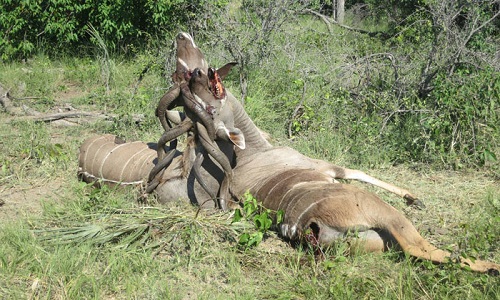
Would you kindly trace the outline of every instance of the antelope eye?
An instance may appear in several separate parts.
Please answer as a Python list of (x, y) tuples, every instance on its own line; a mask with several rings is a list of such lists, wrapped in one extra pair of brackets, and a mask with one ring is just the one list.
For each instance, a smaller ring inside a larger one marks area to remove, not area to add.
[(185, 39), (185, 36), (181, 33), (180, 32), (177, 36), (177, 39)]

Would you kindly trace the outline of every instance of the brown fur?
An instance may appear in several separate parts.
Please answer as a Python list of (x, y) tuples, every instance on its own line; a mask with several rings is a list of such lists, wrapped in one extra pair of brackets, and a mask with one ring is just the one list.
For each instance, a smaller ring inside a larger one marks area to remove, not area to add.
[[(398, 211), (373, 194), (350, 185), (335, 183), (329, 175), (327, 163), (310, 159), (291, 149), (268, 147), (253, 123), (236, 100), (230, 100), (235, 118), (235, 125), (242, 130), (247, 142), (247, 149), (235, 149), (237, 159), (235, 170), (235, 192), (241, 194), (248, 190), (263, 202), (264, 206), (273, 209), (283, 209), (285, 213), (284, 221), (280, 228), (280, 233), (290, 239), (301, 239), (307, 231), (312, 230), (321, 244), (329, 244), (351, 232), (357, 232), (359, 238), (357, 242), (367, 245), (365, 249), (369, 251), (386, 249), (394, 239), (403, 251), (413, 256), (439, 263), (443, 263), (450, 259), (450, 253), (436, 248), (424, 239), (410, 222)], [(468, 259), (460, 258), (460, 265), (469, 266), (472, 270), (481, 272), (500, 271), (500, 265), (490, 262), (478, 260), (473, 262)]]

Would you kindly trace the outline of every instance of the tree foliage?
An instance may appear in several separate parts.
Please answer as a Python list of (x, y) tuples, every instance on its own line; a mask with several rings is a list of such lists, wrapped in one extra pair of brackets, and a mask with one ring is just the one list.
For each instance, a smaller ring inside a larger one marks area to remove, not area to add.
[(189, 20), (192, 16), (194, 7), (203, 4), (203, 0), (188, 1), (180, 0), (105, 0), (101, 1), (89, 0), (80, 1), (72, 0), (5, 0), (0, 2), (0, 27), (2, 31), (0, 35), (0, 52), (3, 60), (19, 57), (26, 57), (36, 52), (35, 48), (40, 44), (48, 45), (53, 52), (77, 52), (78, 47), (88, 45), (91, 39), (88, 34), (89, 24), (95, 27), (110, 49), (114, 49), (132, 44), (141, 44), (150, 37), (160, 35), (165, 31), (176, 29)]
[[(350, 32), (350, 38), (342, 39), (343, 33), (330, 29), (336, 22), (324, 14), (320, 19), (329, 25), (329, 36), (315, 29), (280, 38), (282, 28), (260, 35), (266, 27), (241, 29), (245, 37), (254, 36), (243, 48), (245, 53), (258, 52), (264, 47), (275, 61), (284, 55), (288, 60), (280, 60), (266, 71), (253, 77), (265, 76), (263, 82), (270, 91), (267, 96), (272, 100), (264, 103), (277, 121), (282, 122), (290, 138), (300, 136), (307, 140), (308, 136), (343, 135), (350, 153), (359, 154), (355, 162), (366, 163), (388, 160), (394, 163), (409, 162), (442, 163), (451, 167), (491, 165), (500, 154), (500, 132), (498, 126), (500, 97), (497, 92), (500, 75), (500, 28), (499, 24), (500, 6), (498, 1), (481, 1), (473, 4), (469, 1), (433, 1), (390, 0), (386, 1), (349, 1), (351, 24), (342, 27)], [(320, 1), (302, 1), (303, 6), (288, 6), (296, 11), (287, 10), (287, 24), (299, 22), (298, 16), (305, 11), (322, 8)], [(246, 64), (248, 70), (256, 70), (269, 59), (269, 55), (248, 57)], [(261, 25), (265, 19), (279, 4), (272, 3), (266, 6), (269, 14), (262, 13)], [(258, 43), (260, 36), (268, 38), (264, 44)], [(344, 43), (342, 50), (336, 53), (340, 43)], [(359, 5), (363, 5), (363, 13), (359, 13)], [(226, 43), (227, 47), (235, 47), (233, 43)], [(299, 50), (302, 42), (305, 50)]]
[[(368, 164), (382, 161), (440, 163), (452, 167), (493, 165), (500, 153), (499, 107), (500, 49), (500, 5), (499, 1), (435, 0), (383, 0), (346, 1), (346, 21), (341, 25), (328, 15), (328, 6), (333, 7), (335, 1), (325, 0), (234, 1), (218, 0), (138, 0), (99, 1), (51, 0), (17, 1), (5, 0), (0, 3), (0, 53), (3, 60), (33, 55), (38, 47), (55, 52), (63, 51), (76, 52), (90, 45), (108, 48), (113, 56), (113, 50), (126, 51), (131, 48), (147, 48), (146, 43), (160, 41), (161, 50), (149, 48), (144, 70), (162, 70), (167, 78), (171, 67), (148, 68), (153, 60), (155, 66), (165, 65), (171, 52), (163, 42), (180, 29), (191, 32), (213, 65), (219, 66), (229, 61), (238, 61), (238, 67), (226, 80), (229, 86), (239, 85), (241, 98), (247, 105), (247, 110), (262, 121), (282, 128), (272, 131), (273, 135), (285, 134), (297, 140), (320, 136), (326, 141), (342, 140), (341, 144), (353, 157), (350, 162)], [(322, 158), (335, 159), (324, 155), (332, 145), (325, 144), (314, 148)]]

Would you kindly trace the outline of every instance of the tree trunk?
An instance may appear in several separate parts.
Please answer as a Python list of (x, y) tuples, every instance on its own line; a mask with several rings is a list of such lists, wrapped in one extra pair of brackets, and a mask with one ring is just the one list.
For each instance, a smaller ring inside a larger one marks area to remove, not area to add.
[(336, 20), (339, 24), (343, 24), (344, 20), (345, 8), (345, 0), (337, 0), (337, 5), (336, 9), (337, 15), (337, 20)]

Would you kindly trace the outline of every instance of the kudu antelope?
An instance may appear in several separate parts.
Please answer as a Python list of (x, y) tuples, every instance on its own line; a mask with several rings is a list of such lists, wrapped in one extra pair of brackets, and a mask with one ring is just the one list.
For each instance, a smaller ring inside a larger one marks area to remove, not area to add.
[[(300, 240), (311, 234), (314, 241), (319, 244), (328, 245), (345, 236), (355, 234), (353, 241), (366, 251), (382, 251), (396, 243), (403, 251), (415, 257), (439, 263), (443, 263), (450, 259), (451, 254), (432, 245), (422, 237), (408, 219), (401, 213), (375, 195), (351, 185), (335, 182), (328, 173), (329, 163), (311, 159), (290, 148), (272, 147), (262, 136), (239, 102), (233, 97), (229, 97), (224, 108), (231, 111), (235, 124), (245, 137), (246, 148), (234, 148), (236, 160), (233, 187), (236, 194), (241, 195), (248, 191), (268, 209), (284, 211), (284, 219), (279, 229), (281, 235), (292, 240)], [(491, 262), (459, 258), (460, 265), (469, 267), (473, 270), (481, 272), (500, 272), (500, 265)], [(216, 100), (208, 92), (203, 100), (210, 103)]]
[[(159, 173), (171, 163), (176, 153), (177, 137), (192, 130), (196, 130), (198, 139), (210, 156), (214, 158), (224, 171), (225, 177), (222, 183), (219, 199), (220, 207), (226, 208), (225, 201), (230, 196), (230, 185), (233, 176), (230, 162), (214, 141), (217, 133), (211, 117), (215, 114), (223, 104), (226, 96), (221, 77), (225, 76), (224, 69), (217, 71), (208, 67), (203, 54), (196, 45), (190, 35), (186, 33), (179, 33), (176, 38), (176, 69), (172, 76), (174, 85), (161, 99), (156, 110), (157, 115), (164, 130), (163, 134), (157, 144), (158, 162), (152, 169), (148, 178), (148, 185), (145, 191), (146, 195), (156, 188), (160, 181)], [(216, 101), (208, 105), (198, 99), (196, 93), (202, 93), (206, 91), (193, 89), (193, 94), (189, 87), (192, 83), (191, 77), (195, 67), (198, 73), (206, 76), (197, 76), (195, 80), (206, 80), (211, 88), (206, 90), (213, 95)], [(166, 117), (169, 109), (177, 106), (186, 106), (188, 114), (176, 127), (172, 128)], [(203, 160), (203, 154), (199, 153), (192, 164), (194, 176), (214, 201), (216, 196), (204, 181), (199, 170)], [(189, 170), (191, 165), (186, 163), (184, 168), (186, 174)], [(166, 154), (165, 147), (170, 140), (170, 150)], [(188, 145), (194, 144), (191, 140)]]
[[(230, 161), (236, 160), (233, 183), (235, 194), (240, 195), (248, 190), (268, 208), (285, 210), (285, 219), (279, 230), (284, 237), (291, 239), (299, 239), (310, 230), (319, 243), (328, 244), (351, 232), (356, 232), (362, 245), (369, 251), (384, 250), (393, 240), (408, 254), (442, 264), (451, 254), (436, 248), (423, 239), (410, 222), (399, 212), (372, 194), (349, 185), (335, 183), (334, 178), (359, 179), (382, 187), (402, 196), (410, 194), (404, 190), (375, 179), (359, 171), (340, 168), (326, 162), (305, 157), (293, 149), (282, 147), (273, 147), (261, 134), (238, 101), (228, 92), (228, 98), (222, 109), (228, 109), (234, 120), (234, 124), (245, 138), (246, 149), (235, 148), (226, 141), (217, 141)], [(88, 139), (82, 146), (80, 152), (79, 173), (86, 182), (102, 177), (110, 182), (140, 182), (153, 166), (152, 162), (156, 153), (145, 144), (139, 142), (119, 144), (112, 135)], [(189, 150), (193, 154), (183, 155), (177, 150), (175, 157), (162, 175), (161, 181), (155, 191), (161, 202), (184, 199), (203, 205), (208, 195), (191, 176), (183, 177), (182, 169), (187, 160), (193, 160), (197, 151), (204, 150), (199, 146)], [(216, 192), (219, 188), (224, 174), (211, 159), (205, 159), (201, 168), (202, 174), (210, 187)], [(483, 272), (491, 270), (498, 272), (499, 267), (496, 263), (460, 258), (460, 264), (470, 266), (472, 270)], [(214, 101), (209, 95), (198, 96), (207, 103)]]
[[(180, 82), (183, 80), (190, 80), (194, 70), (199, 69), (203, 73), (207, 74), (210, 70), (203, 54), (189, 34), (180, 32), (176, 38), (177, 46), (176, 54), (177, 58), (176, 70), (172, 76), (175, 82)], [(310, 160), (306, 163), (308, 168), (312, 167), (336, 179), (351, 179), (369, 183), (387, 190), (404, 198), (408, 204), (422, 205), (419, 199), (406, 190), (379, 180), (364, 173), (358, 170), (354, 170), (341, 167), (319, 160)], [(228, 91), (226, 92), (221, 82), (216, 80), (209, 80), (211, 85), (208, 89), (213, 91), (216, 90), (216, 93), (212, 92), (215, 96), (216, 100), (212, 101), (203, 106), (217, 106), (220, 111), (220, 106), (224, 105), (227, 98), (235, 99), (233, 95)], [(158, 106), (157, 113), (162, 123), (167, 121), (162, 121), (162, 116), (169, 115), (169, 117), (179, 119), (175, 114), (168, 114), (165, 98), (169, 98), (164, 96)], [(220, 124), (225, 124), (230, 131), (238, 129), (228, 125), (233, 125), (232, 117), (227, 115), (218, 115), (218, 125), (214, 125), (220, 129)], [(228, 74), (230, 70), (236, 63), (229, 63), (216, 71), (222, 79)], [(207, 88), (197, 84), (198, 88), (195, 88), (194, 95), (206, 93)], [(236, 143), (237, 147), (244, 148), (244, 144)], [(213, 83), (220, 83), (220, 87), (217, 86)], [(200, 97), (195, 97), (199, 103)], [(216, 96), (219, 94), (225, 94), (222, 96)], [(237, 135), (231, 134), (231, 138)], [(262, 133), (260, 128), (258, 132)]]

